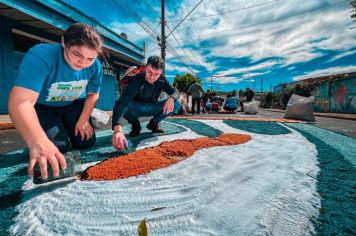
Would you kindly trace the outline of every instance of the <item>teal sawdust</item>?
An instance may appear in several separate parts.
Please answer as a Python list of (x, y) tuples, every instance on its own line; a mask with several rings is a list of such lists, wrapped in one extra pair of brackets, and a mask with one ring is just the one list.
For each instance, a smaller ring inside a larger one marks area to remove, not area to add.
[(321, 199), (321, 205), (319, 219), (312, 219), (314, 225), (318, 235), (356, 235), (356, 171), (355, 166), (350, 160), (355, 163), (355, 150), (356, 140), (352, 138), (315, 127), (310, 125), (294, 124), (287, 125), (298, 131), (310, 141), (315, 144), (318, 152), (318, 159), (320, 166), (320, 172), (317, 178), (317, 189)]
[(181, 125), (182, 125), (190, 129), (200, 135), (206, 136), (210, 138), (213, 138), (218, 136), (223, 133), (221, 131), (210, 126), (206, 124), (195, 120), (185, 119), (166, 119), (166, 121)]
[(267, 121), (244, 121), (228, 120), (224, 120), (223, 122), (228, 125), (234, 128), (242, 130), (253, 133), (271, 135), (279, 135), (291, 133), (291, 131), (279, 124), (275, 122)]
[[(9, 235), (8, 229), (13, 223), (13, 219), (17, 214), (16, 207), (21, 201), (22, 188), (25, 182), (28, 180), (27, 169), (29, 158), (28, 148), (16, 151), (7, 153), (0, 155), (0, 235)], [(101, 161), (111, 157), (126, 154), (122, 151), (119, 151), (113, 148), (111, 142), (112, 134), (113, 134), (112, 130), (96, 131), (97, 141), (95, 146), (89, 149), (81, 151), (81, 161), (83, 164), (97, 161)], [(134, 151), (139, 143), (146, 139), (150, 138), (151, 140), (158, 136), (176, 134), (187, 130), (183, 127), (168, 123), (162, 122), (162, 127), (165, 131), (165, 133), (160, 135), (152, 134), (152, 132), (145, 128), (146, 122), (141, 125), (144, 127), (140, 136), (129, 140), (131, 144), (131, 150)], [(125, 134), (129, 134), (131, 127), (129, 126), (125, 126), (124, 129)]]
[(7, 229), (13, 222), (13, 218), (16, 214), (15, 207), (20, 203), (21, 199), (21, 190), (25, 181), (28, 179), (27, 173), (28, 155), (28, 150), (24, 149), (6, 154), (1, 154), (0, 157), (0, 216), (0, 235), (8, 235)]

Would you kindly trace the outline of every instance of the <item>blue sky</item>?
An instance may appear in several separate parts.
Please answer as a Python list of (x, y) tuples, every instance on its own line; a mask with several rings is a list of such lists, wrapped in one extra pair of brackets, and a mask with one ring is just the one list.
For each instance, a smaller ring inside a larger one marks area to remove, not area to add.
[[(203, 81), (203, 86), (206, 90), (212, 85), (214, 90), (229, 91), (251, 87), (261, 91), (261, 81), (263, 81), (263, 91), (269, 91), (271, 86), (317, 76), (356, 71), (356, 33), (355, 22), (350, 18), (351, 10), (350, 0), (309, 0), (305, 1), (295, 0), (220, 0), (210, 1), (204, 0), (192, 13), (167, 39), (170, 49), (167, 53), (166, 74), (169, 80), (173, 81), (176, 74), (182, 74), (192, 71)], [(121, 0), (64, 0), (69, 4), (77, 8), (118, 33), (126, 32), (129, 40), (139, 45), (147, 44), (147, 55), (160, 55), (160, 50), (156, 42), (138, 23), (143, 24), (152, 29), (155, 33), (160, 34), (160, 20), (161, 0), (143, 0), (139, 1)], [(167, 24), (170, 29), (166, 29), (167, 34), (189, 13), (201, 0), (170, 0), (165, 3)], [(176, 59), (178, 53), (180, 60)]]

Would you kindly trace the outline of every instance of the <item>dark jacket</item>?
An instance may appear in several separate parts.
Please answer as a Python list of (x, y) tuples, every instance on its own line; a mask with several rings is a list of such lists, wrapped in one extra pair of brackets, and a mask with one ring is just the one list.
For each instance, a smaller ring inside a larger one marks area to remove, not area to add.
[(247, 90), (243, 95), (243, 97), (246, 97), (246, 102), (248, 102), (252, 101), (252, 100), (254, 97), (255, 93), (251, 90)]
[(131, 78), (127, 88), (116, 102), (114, 106), (113, 113), (112, 125), (113, 127), (119, 124), (121, 125), (123, 122), (123, 115), (126, 108), (132, 101), (136, 101), (144, 103), (153, 103), (157, 102), (162, 91), (166, 92), (167, 94), (175, 99), (178, 99), (179, 95), (178, 91), (171, 85), (165, 77), (161, 75), (159, 79), (153, 84), (148, 83), (145, 79), (145, 73), (141, 73)]

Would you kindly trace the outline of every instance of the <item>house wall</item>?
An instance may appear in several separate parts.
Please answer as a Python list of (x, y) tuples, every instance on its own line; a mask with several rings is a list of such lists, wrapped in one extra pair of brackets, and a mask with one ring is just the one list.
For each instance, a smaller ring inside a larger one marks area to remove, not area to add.
[(7, 113), (8, 111), (7, 107), (8, 97), (11, 88), (15, 70), (14, 63), (13, 43), (12, 36), (12, 28), (10, 23), (4, 19), (0, 17), (0, 114)]
[(323, 112), (346, 113), (356, 113), (356, 76), (346, 78), (334, 81), (329, 81), (325, 83), (319, 85), (314, 88), (313, 94), (316, 99), (314, 106), (314, 110), (317, 112)]

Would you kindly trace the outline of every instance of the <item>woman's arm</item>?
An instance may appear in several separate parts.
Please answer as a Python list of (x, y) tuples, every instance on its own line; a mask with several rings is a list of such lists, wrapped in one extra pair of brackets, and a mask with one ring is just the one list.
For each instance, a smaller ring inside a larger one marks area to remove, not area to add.
[(28, 167), (29, 175), (33, 177), (35, 164), (38, 162), (40, 166), (42, 178), (45, 179), (48, 177), (47, 168), (47, 161), (51, 164), (53, 171), (53, 175), (56, 176), (59, 174), (59, 167), (58, 162), (61, 163), (62, 169), (66, 169), (66, 163), (64, 158), (57, 148), (47, 137), (41, 126), (34, 108), (34, 105), (39, 95), (37, 92), (17, 86), (14, 86), (9, 97), (8, 106), (10, 117), (16, 128), (24, 139), (30, 150), (30, 162)]

